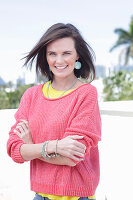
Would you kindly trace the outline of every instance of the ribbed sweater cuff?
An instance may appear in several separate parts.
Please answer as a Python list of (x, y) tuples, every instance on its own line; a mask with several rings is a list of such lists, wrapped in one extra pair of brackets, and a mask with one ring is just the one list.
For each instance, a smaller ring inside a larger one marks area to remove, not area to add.
[(18, 144), (17, 144), (15, 148), (15, 152), (12, 156), (12, 158), (15, 162), (20, 163), (24, 163), (26, 160), (25, 161), (21, 155), (20, 150), (21, 146), (25, 143), (23, 142)]
[(95, 190), (97, 189), (93, 188), (93, 185), (91, 184), (87, 186), (89, 187), (81, 187), (76, 184), (75, 188), (70, 185), (42, 185), (34, 181), (31, 184), (31, 190), (35, 192), (45, 193), (49, 194), (65, 196), (73, 196), (84, 197), (93, 196), (95, 194)]

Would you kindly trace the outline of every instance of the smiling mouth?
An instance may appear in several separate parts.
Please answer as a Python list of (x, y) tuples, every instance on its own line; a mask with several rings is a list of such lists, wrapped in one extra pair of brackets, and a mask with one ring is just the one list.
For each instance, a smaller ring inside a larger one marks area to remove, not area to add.
[(59, 70), (67, 68), (68, 66), (69, 65), (65, 66), (55, 66), (56, 69), (61, 69)]

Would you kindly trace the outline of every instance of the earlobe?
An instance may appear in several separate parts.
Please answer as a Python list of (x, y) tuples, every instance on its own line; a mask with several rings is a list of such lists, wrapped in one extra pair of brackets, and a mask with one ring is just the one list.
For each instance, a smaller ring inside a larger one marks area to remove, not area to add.
[(77, 55), (76, 62), (79, 58), (79, 56)]

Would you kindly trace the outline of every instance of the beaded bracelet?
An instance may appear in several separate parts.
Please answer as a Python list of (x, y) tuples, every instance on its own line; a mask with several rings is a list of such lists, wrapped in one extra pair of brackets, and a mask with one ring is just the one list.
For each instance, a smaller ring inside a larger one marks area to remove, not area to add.
[(55, 148), (55, 153), (47, 154), (47, 145), (49, 141), (45, 141), (43, 144), (42, 149), (42, 156), (44, 159), (48, 159), (52, 157), (58, 157), (61, 155), (57, 154), (57, 144), (58, 140), (57, 138), (56, 142), (57, 140)]
[(46, 152), (46, 146), (48, 142), (49, 141), (45, 141), (43, 144), (42, 149), (42, 155), (44, 159), (46, 159), (50, 158), (48, 154)]

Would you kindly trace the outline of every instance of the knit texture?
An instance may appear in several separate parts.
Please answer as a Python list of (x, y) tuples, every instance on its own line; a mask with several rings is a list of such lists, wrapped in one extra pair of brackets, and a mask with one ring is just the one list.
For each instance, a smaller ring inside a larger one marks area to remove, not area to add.
[(99, 161), (98, 142), (101, 138), (101, 121), (99, 109), (98, 105), (97, 94), (96, 88), (90, 84), (84, 84), (68, 94), (62, 97), (55, 99), (48, 99), (43, 95), (42, 90), (43, 85), (35, 86), (27, 90), (24, 94), (21, 100), (19, 108), (15, 115), (16, 123), (13, 125), (9, 134), (10, 135), (7, 144), (7, 149), (8, 153), (12, 158), (15, 162), (21, 163), (25, 162), (20, 153), (20, 148), (23, 143), (19, 137), (13, 133), (17, 123), (22, 119), (29, 121), (29, 125), (34, 143), (41, 143), (47, 140), (52, 140), (61, 139), (69, 135), (84, 135), (84, 138), (79, 141), (86, 145), (87, 149), (83, 161), (79, 162), (74, 162), (78, 164), (74, 167), (66, 166), (55, 165), (48, 163), (44, 162), (38, 159), (31, 160), (31, 190), (37, 192), (51, 194), (55, 195), (70, 196), (76, 196), (85, 197), (94, 195), (99, 181), (100, 172), (99, 167)]
[[(53, 98), (57, 98), (61, 96), (61, 95), (64, 96), (74, 90), (75, 88), (71, 90), (69, 90), (64, 93), (62, 92), (64, 91), (58, 91), (53, 88), (51, 84), (51, 82), (47, 82), (47, 83), (43, 85), (42, 92), (43, 90), (43, 94), (45, 97), (49, 97), (47, 96), (47, 92), (48, 90), (48, 94), (51, 100), (52, 97)], [(76, 200), (80, 199), (80, 197), (70, 196), (64, 196), (54, 195), (42, 193), (38, 193), (40, 196), (44, 197), (48, 197), (48, 199), (59, 200)], [(88, 199), (96, 199), (95, 194), (94, 196), (88, 197)], [(49, 91), (48, 88), (48, 84), (49, 86)]]

